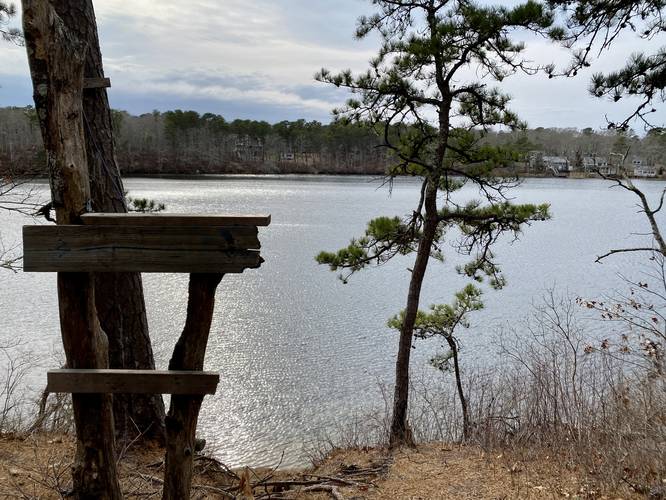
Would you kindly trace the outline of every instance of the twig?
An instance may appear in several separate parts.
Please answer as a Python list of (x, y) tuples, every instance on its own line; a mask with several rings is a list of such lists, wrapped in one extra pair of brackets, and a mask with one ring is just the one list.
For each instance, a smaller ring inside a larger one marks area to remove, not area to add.
[[(277, 464), (273, 467), (269, 473), (252, 486), (253, 488), (264, 485), (272, 478), (273, 478), (275, 473), (282, 463), (284, 458), (284, 451), (282, 451), (281, 457)], [(254, 471), (255, 470), (251, 470), (253, 475), (256, 477), (258, 477)]]
[(335, 486), (323, 485), (316, 486), (312, 486), (304, 488), (300, 491), (305, 492), (311, 492), (322, 491), (327, 492), (336, 500), (344, 500), (343, 496), (340, 492)]
[[(117, 465), (121, 462), (128, 450), (148, 432), (152, 426), (152, 422), (147, 428), (142, 431), (139, 431), (139, 434), (125, 445), (119, 454), (116, 461)], [(134, 420), (130, 418), (136, 430), (140, 430), (134, 421)]]
[(338, 483), (342, 485), (349, 486), (353, 486), (355, 487), (362, 486), (362, 484), (356, 481), (348, 480), (337, 477), (329, 476), (322, 476), (310, 474), (305, 475), (309, 477), (314, 477), (321, 481), (321, 480), (325, 481)]
[(344, 500), (344, 496), (340, 492), (336, 486), (319, 484), (320, 485), (315, 485), (306, 487), (294, 492), (296, 495), (289, 495), (287, 491), (283, 494), (274, 494), (268, 493), (257, 497), (258, 500), (262, 499), (281, 500), (294, 500), (299, 497), (301, 493), (316, 492), (327, 492), (336, 500)]
[[(203, 461), (212, 463), (219, 468), (221, 472), (233, 478), (238, 481), (241, 480), (239, 476), (225, 464), (218, 460), (212, 457), (204, 455), (198, 455), (194, 457), (194, 461)], [(159, 463), (163, 466), (163, 461)]]
[[(197, 489), (217, 493), (225, 497), (225, 498), (234, 499), (237, 497), (236, 496), (223, 489), (217, 487), (205, 485), (201, 485), (193, 484), (191, 489)], [(165, 484), (163, 480), (154, 476), (149, 475), (138, 472), (131, 472), (131, 474), (140, 478), (148, 482), (155, 483), (161, 485)]]

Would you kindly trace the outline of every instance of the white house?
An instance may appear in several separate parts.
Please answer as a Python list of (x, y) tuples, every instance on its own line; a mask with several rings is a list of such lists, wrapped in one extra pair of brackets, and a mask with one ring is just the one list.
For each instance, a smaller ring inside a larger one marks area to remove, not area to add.
[(639, 164), (640, 165), (634, 165), (633, 172), (634, 172), (634, 176), (639, 177), (656, 177), (658, 172), (658, 167)]
[(594, 171), (600, 169), (607, 169), (608, 165), (608, 159), (603, 157), (595, 156), (585, 156), (582, 161), (583, 165), (583, 170), (587, 172)]

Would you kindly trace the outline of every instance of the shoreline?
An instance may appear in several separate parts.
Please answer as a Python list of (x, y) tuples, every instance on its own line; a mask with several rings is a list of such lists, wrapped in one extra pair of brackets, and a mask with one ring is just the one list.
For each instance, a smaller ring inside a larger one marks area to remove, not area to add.
[[(134, 173), (122, 174), (122, 179), (152, 178), (159, 179), (189, 180), (224, 179), (273, 179), (277, 180), (306, 179), (340, 178), (351, 179), (365, 179), (382, 180), (387, 176), (374, 173), (259, 173), (255, 174), (247, 173), (200, 173), (196, 174), (188, 173)], [(529, 179), (589, 180), (605, 180), (594, 174), (575, 173), (574, 175), (555, 176), (551, 174), (524, 174), (507, 175), (508, 178)], [(16, 176), (19, 180), (39, 183), (48, 182), (48, 176), (26, 177)], [(666, 181), (666, 175), (655, 177), (629, 177), (633, 181)], [(396, 176), (395, 179), (402, 180), (417, 179), (417, 176)], [(605, 179), (612, 182), (612, 179)]]

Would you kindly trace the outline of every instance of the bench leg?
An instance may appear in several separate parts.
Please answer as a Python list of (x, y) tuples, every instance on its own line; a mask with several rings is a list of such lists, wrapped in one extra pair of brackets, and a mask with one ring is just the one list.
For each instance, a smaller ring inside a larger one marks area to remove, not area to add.
[[(192, 396), (172, 395), (170, 408), (165, 421), (166, 429), (166, 444), (165, 475), (163, 493), (163, 500), (180, 500), (190, 498), (190, 493), (196, 429), (199, 411), (204, 397), (200, 395)], [(184, 329), (175, 347), (169, 366), (169, 370), (203, 370), (204, 358), (213, 315), (216, 289), (223, 276), (223, 274), (190, 274), (187, 315)]]

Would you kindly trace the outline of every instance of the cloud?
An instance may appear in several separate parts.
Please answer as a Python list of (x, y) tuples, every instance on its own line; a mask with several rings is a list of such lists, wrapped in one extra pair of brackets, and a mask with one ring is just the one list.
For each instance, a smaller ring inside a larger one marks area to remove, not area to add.
[[(371, 2), (361, 0), (254, 0), (191, 0), (186, 3), (174, 0), (106, 0), (95, 2), (106, 74), (112, 78), (111, 104), (137, 114), (157, 109), (189, 108), (220, 113), (230, 119), (237, 117), (276, 121), (300, 117), (328, 121), (332, 108), (343, 103), (348, 93), (313, 81), (313, 75), (319, 68), (364, 70), (378, 48), (378, 41), (372, 38), (360, 42), (352, 38), (358, 16), (372, 11)], [(623, 101), (615, 105), (589, 97), (587, 88), (592, 71), (588, 70), (572, 80), (515, 75), (501, 84), (514, 97), (512, 107), (533, 126), (604, 126), (606, 113), (617, 119), (631, 107)], [(24, 49), (4, 44), (0, 49), (0, 105), (24, 105), (30, 103), (31, 90)], [(662, 45), (663, 39), (647, 42), (625, 35), (594, 65), (594, 72), (616, 69), (633, 51), (654, 49)], [(529, 59), (565, 65), (571, 55), (547, 41), (527, 38)], [(657, 118), (663, 123), (666, 119), (662, 112)]]
[[(218, 108), (227, 108), (230, 103), (264, 104), (267, 108), (292, 108), (306, 117), (328, 118), (330, 111), (341, 99), (331, 100), (332, 93), (324, 90), (313, 79), (314, 73), (323, 66), (362, 69), (373, 54), (372, 48), (354, 46), (351, 37), (356, 15), (339, 7), (362, 6), (360, 2), (347, 0), (335, 5), (330, 2), (281, 2), (226, 0), (222, 2), (194, 0), (184, 10), (182, 2), (138, 0), (128, 9), (128, 3), (118, 0), (99, 2), (98, 14), (107, 74), (113, 79), (115, 91), (126, 94), (162, 95), (218, 103)], [(339, 26), (341, 18), (347, 21), (349, 32), (343, 33)], [(328, 21), (335, 19), (337, 27)], [(304, 91), (310, 85), (313, 90)]]

